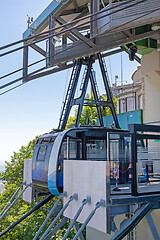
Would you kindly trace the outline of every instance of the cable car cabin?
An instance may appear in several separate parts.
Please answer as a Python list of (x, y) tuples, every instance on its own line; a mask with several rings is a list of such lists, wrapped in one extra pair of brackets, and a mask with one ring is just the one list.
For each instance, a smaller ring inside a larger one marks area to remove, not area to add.
[(70, 159), (71, 160), (85, 160), (106, 161), (107, 157), (107, 133), (128, 133), (128, 131), (121, 130), (117, 129), (111, 129), (100, 127), (90, 127), (86, 126), (88, 127), (83, 127), (70, 129), (62, 131), (57, 131), (42, 135), (37, 141), (35, 145), (33, 157), (33, 168), (32, 173), (33, 183), (35, 187), (41, 191), (50, 191), (54, 195), (59, 195), (63, 190), (63, 161)]

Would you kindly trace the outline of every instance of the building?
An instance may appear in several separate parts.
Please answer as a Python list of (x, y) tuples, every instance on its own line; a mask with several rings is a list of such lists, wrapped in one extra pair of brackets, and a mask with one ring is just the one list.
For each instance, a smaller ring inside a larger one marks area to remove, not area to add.
[(141, 67), (138, 67), (136, 71), (135, 71), (132, 76), (132, 80), (133, 82), (131, 84), (119, 85), (114, 84), (113, 91), (113, 92), (117, 99), (117, 113), (121, 113), (128, 112), (140, 109), (143, 109), (142, 90), (143, 87), (142, 86)]

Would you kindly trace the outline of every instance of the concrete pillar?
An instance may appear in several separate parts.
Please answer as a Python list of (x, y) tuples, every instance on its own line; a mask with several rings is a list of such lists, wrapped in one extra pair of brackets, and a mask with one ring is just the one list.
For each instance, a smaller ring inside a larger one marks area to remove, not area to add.
[[(154, 122), (160, 121), (160, 115), (159, 107), (160, 103), (160, 52), (155, 51), (150, 53), (143, 56), (142, 59), (142, 69), (141, 67), (143, 82), (144, 86), (143, 87), (143, 122), (146, 123)], [(158, 126), (160, 123), (159, 124), (157, 123)]]
[[(112, 234), (105, 233), (92, 228), (87, 226), (86, 229), (86, 240), (111, 240), (111, 239), (114, 235), (116, 233), (112, 232), (110, 233)], [(117, 228), (120, 229), (120, 223), (127, 217), (124, 215), (117, 215), (114, 219), (115, 223)], [(127, 236), (123, 239), (126, 240), (127, 240)]]

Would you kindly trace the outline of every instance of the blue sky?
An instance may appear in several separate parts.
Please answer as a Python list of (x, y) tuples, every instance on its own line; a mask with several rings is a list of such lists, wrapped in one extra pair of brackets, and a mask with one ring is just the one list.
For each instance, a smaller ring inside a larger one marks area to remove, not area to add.
[[(48, 132), (53, 128), (57, 127), (64, 94), (66, 88), (66, 84), (69, 80), (71, 69), (32, 81), (4, 95), (0, 96), (0, 164), (7, 160), (8, 162), (14, 151), (17, 152), (22, 145), (25, 145), (36, 136)], [(22, 33), (27, 29), (27, 15), (36, 18), (48, 5), (52, 1), (48, 0), (41, 1), (37, 0), (32, 1), (30, 0), (25, 1), (19, 0), (6, 0), (1, 3), (0, 16), (0, 30), (1, 28), (0, 47), (14, 41), (22, 39)], [(22, 67), (22, 50), (21, 52), (5, 56), (0, 59), (0, 76), (19, 68)], [(121, 76), (121, 53), (106, 59), (110, 76), (113, 82), (115, 75)], [(122, 54), (123, 64), (123, 76), (124, 82), (131, 82), (131, 75), (136, 69), (138, 65), (136, 62), (129, 62), (128, 57), (125, 53)], [(33, 63), (37, 59), (42, 59), (31, 50), (29, 53)], [(8, 78), (8, 81), (13, 80), (21, 75), (16, 74), (13, 76)], [(99, 77), (98, 65), (96, 62), (95, 67), (97, 77)], [(7, 79), (4, 80), (0, 80), (0, 85), (6, 83)], [(100, 88), (100, 92), (103, 93), (103, 88), (101, 84)]]

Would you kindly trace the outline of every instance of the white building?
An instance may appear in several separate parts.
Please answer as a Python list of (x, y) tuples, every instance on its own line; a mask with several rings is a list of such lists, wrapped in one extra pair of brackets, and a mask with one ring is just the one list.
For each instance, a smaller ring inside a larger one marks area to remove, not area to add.
[(136, 71), (134, 72), (132, 76), (132, 81), (134, 81), (130, 84), (121, 85), (115, 86), (114, 84), (113, 91), (113, 92), (117, 99), (117, 113), (122, 113), (136, 110), (141, 109), (143, 109), (143, 103), (142, 90), (143, 86), (141, 74), (141, 67), (138, 67)]

